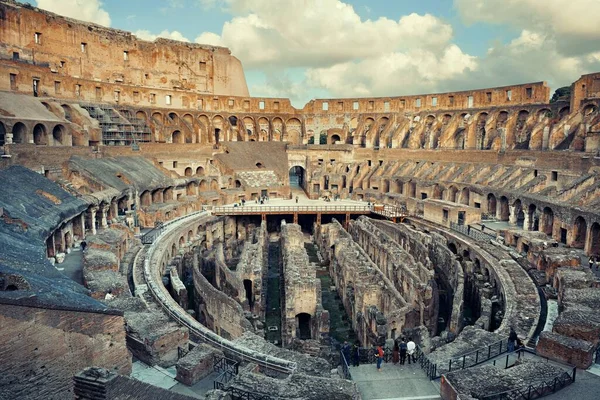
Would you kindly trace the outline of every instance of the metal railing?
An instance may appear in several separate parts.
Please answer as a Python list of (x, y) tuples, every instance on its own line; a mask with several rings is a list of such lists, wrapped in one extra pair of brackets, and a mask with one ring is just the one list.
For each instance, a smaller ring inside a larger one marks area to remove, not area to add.
[[(505, 391), (485, 395), (477, 398), (481, 400), (501, 400), (505, 399), (516, 400), (530, 400), (542, 397), (556, 392), (574, 382), (575, 383), (577, 367), (573, 365), (569, 371), (565, 371), (550, 379), (546, 379), (535, 381), (523, 386)], [(520, 359), (521, 354), (525, 352), (535, 354), (535, 352), (525, 349), (520, 349), (516, 351)], [(507, 359), (505, 368), (508, 368), (508, 354)]]
[(372, 207), (365, 205), (364, 206), (360, 205), (352, 206), (349, 205), (339, 206), (266, 206), (268, 205), (258, 206), (246, 205), (237, 207), (227, 206), (219, 206), (213, 207), (212, 212), (214, 214), (246, 214), (250, 213), (259, 214), (263, 214), (270, 213), (275, 214), (305, 212), (341, 214), (350, 213), (368, 213), (372, 211)]
[(349, 367), (348, 361), (345, 356), (344, 351), (340, 350), (341, 358), (341, 363), (343, 376), (345, 379), (352, 380), (352, 378)]
[(426, 373), (428, 377), (432, 380), (440, 378), (442, 374), (473, 367), (505, 353), (508, 351), (508, 339), (504, 339), (461, 356), (451, 358), (444, 361), (435, 363), (430, 360), (420, 347), (417, 346), (418, 360), (422, 368)]
[(450, 228), (455, 231), (461, 233), (466, 236), (468, 236), (478, 241), (485, 242), (489, 242), (490, 240), (494, 240), (497, 238), (494, 236), (479, 230), (472, 228), (467, 225), (461, 225), (454, 222), (450, 222)]
[(276, 400), (269, 396), (261, 394), (251, 392), (233, 387), (229, 387), (225, 389), (220, 389), (228, 393), (231, 400)]
[(223, 357), (215, 355), (213, 358), (213, 371), (220, 374), (216, 377), (214, 381), (214, 389), (219, 389), (223, 390), (227, 384), (236, 377), (239, 371), (239, 362)]
[[(151, 266), (151, 261), (156, 250), (157, 240), (149, 248), (144, 262), (143, 275), (150, 293), (168, 316), (181, 325), (187, 327), (190, 333), (190, 338), (194, 337), (240, 359), (250, 361), (270, 370), (289, 374), (294, 372), (298, 366), (295, 362), (256, 352), (252, 350), (237, 346), (228, 340), (223, 338), (214, 332), (205, 327), (183, 310), (172, 298), (167, 290), (162, 283), (154, 279), (153, 270)], [(186, 216), (175, 219), (164, 224), (165, 228), (170, 225), (204, 216), (208, 216), (207, 212), (195, 212)], [(164, 229), (160, 235), (166, 234), (168, 230)], [(178, 309), (179, 312), (173, 311)]]
[(148, 232), (144, 234), (141, 238), (142, 244), (152, 244), (156, 238), (160, 236), (162, 233), (164, 229), (164, 223), (160, 222), (157, 222), (154, 228)]

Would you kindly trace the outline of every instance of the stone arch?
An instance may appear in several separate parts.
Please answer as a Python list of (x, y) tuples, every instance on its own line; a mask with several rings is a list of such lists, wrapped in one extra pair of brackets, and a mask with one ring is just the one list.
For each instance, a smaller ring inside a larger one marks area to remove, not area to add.
[(210, 186), (211, 190), (217, 190), (219, 189), (219, 185), (217, 180), (215, 179), (214, 178), (211, 182)]
[(241, 188), (242, 185), (240, 180), (236, 179), (235, 182), (235, 188)]
[(536, 118), (538, 122), (542, 122), (546, 119), (551, 117), (552, 116), (552, 112), (551, 110), (547, 108), (542, 108), (544, 109), (539, 110), (536, 115)]
[(187, 240), (188, 242), (192, 242), (194, 235), (193, 231), (191, 230), (189, 230), (187, 236)]
[(170, 257), (172, 257), (176, 255), (177, 253), (177, 247), (175, 243), (173, 243), (171, 248), (171, 252)]
[(488, 117), (488, 112), (482, 112), (477, 115), (476, 122), (477, 120), (476, 129), (476, 148), (481, 150), (485, 150), (489, 149), (487, 137), (486, 126), (487, 121)]
[(598, 110), (597, 104), (589, 103), (582, 108), (582, 113), (584, 117), (584, 118), (588, 116), (597, 112)]
[(268, 120), (268, 119), (264, 117), (260, 117), (258, 120), (258, 125), (259, 133), (258, 137), (259, 141), (271, 141), (270, 124)]
[(513, 203), (513, 223), (520, 227), (524, 227), (524, 223), (525, 215), (523, 209), (522, 203), (520, 199), (516, 199)]
[(163, 200), (164, 202), (169, 201), (174, 199), (173, 187), (168, 187), (164, 189), (163, 194)]
[(594, 222), (590, 228), (589, 249), (588, 253), (592, 255), (600, 256), (600, 225), (598, 222)]
[(171, 142), (180, 144), (185, 143), (185, 138), (183, 133), (179, 130), (175, 130), (172, 134), (172, 138)]
[(183, 115), (182, 120), (186, 122), (191, 127), (193, 126), (194, 118), (191, 114), (187, 113)]
[[(285, 130), (287, 134), (287, 139), (290, 143), (295, 144), (302, 144), (303, 135), (302, 134), (302, 125), (301, 121), (297, 118), (289, 118), (285, 123)], [(284, 137), (285, 140), (285, 134)]]
[(207, 180), (201, 180), (199, 184), (199, 187), (200, 191), (207, 191), (209, 187)]
[(152, 120), (157, 123), (161, 125), (164, 125), (164, 118), (161, 112), (155, 112), (153, 113), (152, 114)]
[(57, 124), (53, 129), (52, 136), (53, 134), (53, 138), (55, 145), (64, 145), (65, 135), (65, 131), (66, 131), (64, 126), (60, 124)]
[(491, 216), (496, 216), (496, 213), (497, 203), (495, 195), (493, 193), (489, 193), (487, 196), (487, 213)]
[[(73, 112), (72, 107), (66, 104), (62, 104), (61, 107), (64, 113), (64, 117), (67, 121), (72, 122), (72, 118)], [(42, 103), (46, 105), (46, 109), (47, 108), (51, 111), (49, 107), (49, 105), (47, 105), (44, 103)]]
[(585, 219), (581, 216), (577, 216), (574, 221), (573, 226), (572, 239), (571, 243), (571, 247), (580, 248), (584, 248), (586, 242), (587, 228), (587, 223)]
[(197, 117), (197, 118), (199, 129), (199, 135), (198, 142), (201, 143), (212, 143), (213, 139), (212, 135), (209, 135), (209, 133), (210, 119), (205, 115), (201, 115)]
[(214, 143), (217, 144), (221, 142), (219, 141), (225, 141), (228, 139), (225, 137), (224, 124), (224, 118), (220, 115), (215, 115), (212, 120), (213, 126)]
[(137, 110), (135, 114), (135, 118), (141, 121), (145, 121), (147, 120), (147, 116), (146, 112), (142, 110)]
[(341, 138), (339, 134), (332, 134), (330, 138), (329, 144), (335, 144), (340, 141), (341, 141)]
[(560, 120), (561, 120), (566, 117), (570, 114), (570, 107), (568, 106), (564, 106), (566, 107), (561, 108), (558, 113), (559, 119)]
[(202, 166), (198, 166), (196, 169), (195, 175), (197, 176), (201, 176), (204, 175), (205, 171), (203, 167)]
[(469, 205), (470, 197), (470, 192), (469, 188), (465, 187), (461, 190), (460, 200), (459, 198), (459, 200), (460, 204)]
[(192, 168), (190, 167), (186, 167), (184, 171), (184, 175), (189, 177), (192, 176)]
[(505, 128), (508, 120), (508, 116), (509, 116), (508, 112), (503, 110), (499, 112), (497, 117), (496, 120), (496, 129)]
[(34, 126), (33, 133), (34, 143), (37, 145), (47, 145), (48, 143), (47, 130), (46, 128), (43, 124), (39, 123)]
[(500, 215), (497, 215), (498, 219), (502, 221), (508, 221), (510, 216), (509, 204), (508, 199), (505, 195), (500, 198)]
[(172, 111), (171, 110), (168, 114), (169, 120), (170, 118), (173, 122), (178, 123), (179, 117), (179, 116), (176, 112)]
[(539, 219), (536, 205), (532, 203), (533, 204), (530, 204), (528, 208), (527, 219), (527, 225), (529, 226), (523, 227), (528, 230), (537, 231), (539, 228)]
[(456, 203), (458, 199), (457, 198), (458, 189), (453, 185), (451, 185), (448, 190), (448, 197), (447, 199), (448, 201)]
[(458, 250), (456, 244), (452, 242), (449, 242), (447, 246), (448, 246), (449, 250), (454, 254), (458, 254)]
[(140, 195), (140, 203), (142, 207), (147, 207), (151, 205), (152, 203), (152, 197), (151, 193), (147, 190), (145, 191), (143, 191)]
[(553, 232), (554, 219), (554, 215), (553, 210), (549, 207), (544, 207), (543, 211), (542, 212), (542, 220), (540, 225), (540, 230), (548, 235), (552, 236)]
[(0, 121), (0, 146), (4, 146), (4, 145), (6, 141), (6, 129), (4, 124)]
[(300, 187), (301, 188), (305, 188), (306, 171), (303, 166), (295, 165), (290, 168), (288, 173), (289, 177), (290, 186)]

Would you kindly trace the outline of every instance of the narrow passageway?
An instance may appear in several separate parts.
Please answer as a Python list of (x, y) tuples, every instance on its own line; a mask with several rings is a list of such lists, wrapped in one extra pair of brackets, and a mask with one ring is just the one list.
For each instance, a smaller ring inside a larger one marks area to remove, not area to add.
[(280, 237), (276, 234), (272, 234), (269, 239), (268, 256), (267, 286), (266, 303), (266, 340), (280, 346), (281, 342), (281, 313), (280, 290), (280, 272), (281, 268)]

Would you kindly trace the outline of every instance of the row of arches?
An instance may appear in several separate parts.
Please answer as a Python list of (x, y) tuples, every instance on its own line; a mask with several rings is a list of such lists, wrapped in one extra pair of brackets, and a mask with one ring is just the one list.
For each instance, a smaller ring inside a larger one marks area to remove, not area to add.
[[(28, 129), (26, 124), (22, 122), (17, 122), (12, 125), (12, 143), (19, 144), (33, 143), (37, 145), (53, 145), (57, 146), (64, 145), (70, 145), (67, 141), (67, 130), (65, 126), (61, 124), (57, 124), (50, 128), (44, 124), (40, 123), (35, 124), (31, 129)], [(8, 131), (5, 124), (0, 120), (0, 145), (3, 145), (7, 143), (7, 135)]]

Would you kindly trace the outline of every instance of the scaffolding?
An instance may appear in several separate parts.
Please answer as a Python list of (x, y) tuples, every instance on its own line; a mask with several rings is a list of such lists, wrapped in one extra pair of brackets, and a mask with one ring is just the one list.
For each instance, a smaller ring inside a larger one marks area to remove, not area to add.
[(102, 131), (102, 144), (108, 146), (131, 146), (135, 149), (139, 149), (139, 143), (150, 142), (152, 134), (150, 128), (147, 124), (145, 119), (136, 118), (129, 110), (122, 110), (120, 113), (111, 106), (106, 104), (82, 103), (81, 107), (87, 110), (91, 117), (99, 121), (100, 127)]

